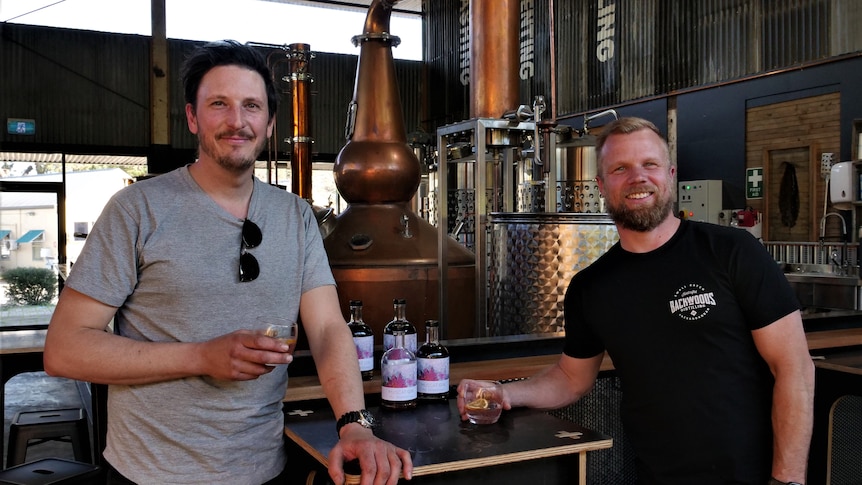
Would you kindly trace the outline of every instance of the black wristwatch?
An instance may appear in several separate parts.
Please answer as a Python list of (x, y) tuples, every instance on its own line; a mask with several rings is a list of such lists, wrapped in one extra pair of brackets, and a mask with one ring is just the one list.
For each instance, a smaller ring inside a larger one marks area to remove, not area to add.
[(767, 485), (803, 485), (797, 482), (783, 482), (773, 477), (771, 477)]
[(336, 433), (340, 436), (340, 430), (346, 425), (352, 423), (357, 423), (366, 428), (371, 429), (376, 425), (375, 420), (372, 414), (367, 410), (363, 409), (358, 411), (351, 411), (344, 414), (339, 418), (336, 424)]

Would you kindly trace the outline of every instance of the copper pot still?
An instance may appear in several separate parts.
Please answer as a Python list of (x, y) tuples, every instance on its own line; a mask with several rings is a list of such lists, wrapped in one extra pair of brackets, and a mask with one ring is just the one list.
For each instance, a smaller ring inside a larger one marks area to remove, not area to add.
[[(425, 320), (439, 318), (438, 232), (436, 228), (417, 215), (410, 207), (410, 202), (419, 185), (421, 174), (419, 161), (407, 140), (391, 48), (400, 44), (400, 38), (389, 33), (391, 10), (398, 1), (374, 0), (369, 7), (362, 34), (353, 37), (353, 43), (360, 47), (353, 98), (349, 106), (345, 136), (347, 141), (337, 157), (333, 169), (336, 186), (349, 206), (336, 218), (334, 226), (323, 241), (337, 285), (342, 312), (347, 316), (348, 300), (362, 300), (364, 321), (375, 331), (377, 343), (382, 343), (383, 328), (393, 317), (393, 298), (404, 298), (407, 302), (407, 316), (422, 334)], [(440, 322), (441, 339), (473, 337), (475, 306), (475, 259), (472, 253), (447, 236), (448, 273), (447, 320)]]

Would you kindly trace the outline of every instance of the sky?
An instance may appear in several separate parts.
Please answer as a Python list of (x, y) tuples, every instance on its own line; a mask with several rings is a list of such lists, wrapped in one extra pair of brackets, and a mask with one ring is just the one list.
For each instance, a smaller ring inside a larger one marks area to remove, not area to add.
[[(352, 46), (351, 37), (362, 33), (366, 11), (325, 9), (260, 0), (166, 0), (166, 28), (168, 38), (207, 41), (225, 39), (279, 45), (298, 43), (309, 44), (313, 52), (326, 52), (358, 55), (360, 48)], [(151, 35), (150, 0), (0, 0), (0, 22), (144, 35)], [(391, 18), (391, 33), (401, 38), (401, 45), (393, 49), (394, 58), (422, 60), (421, 17), (393, 14)]]

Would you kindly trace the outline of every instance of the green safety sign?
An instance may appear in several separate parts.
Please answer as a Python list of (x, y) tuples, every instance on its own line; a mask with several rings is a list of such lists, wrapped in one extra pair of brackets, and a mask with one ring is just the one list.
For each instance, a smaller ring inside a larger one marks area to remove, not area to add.
[(746, 169), (746, 199), (759, 199), (763, 197), (763, 189), (764, 185), (763, 174), (763, 167), (753, 168)]

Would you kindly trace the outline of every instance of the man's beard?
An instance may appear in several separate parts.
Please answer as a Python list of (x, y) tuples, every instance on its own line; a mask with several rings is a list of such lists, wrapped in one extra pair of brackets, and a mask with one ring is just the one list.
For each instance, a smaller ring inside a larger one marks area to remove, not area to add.
[(199, 144), (199, 150), (208, 155), (216, 161), (218, 165), (228, 171), (236, 173), (242, 173), (254, 167), (257, 157), (263, 150), (267, 142), (267, 138), (261, 138), (252, 153), (244, 157), (240, 156), (227, 155), (219, 154), (214, 142), (210, 143), (208, 139), (198, 134)]
[(635, 209), (630, 209), (623, 203), (616, 205), (608, 198), (606, 202), (607, 206), (607, 210), (613, 221), (625, 229), (640, 232), (647, 232), (657, 227), (668, 215), (673, 210), (674, 194), (672, 190), (670, 193), (664, 192), (665, 197), (652, 206)]

